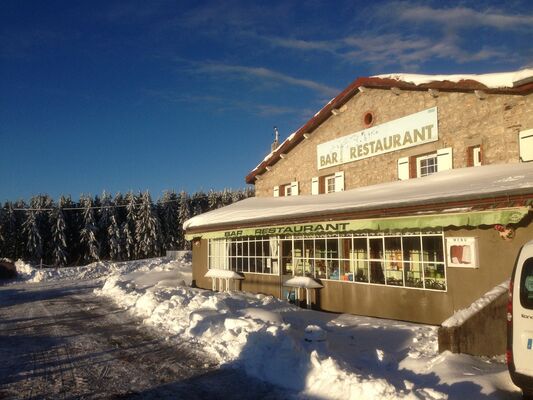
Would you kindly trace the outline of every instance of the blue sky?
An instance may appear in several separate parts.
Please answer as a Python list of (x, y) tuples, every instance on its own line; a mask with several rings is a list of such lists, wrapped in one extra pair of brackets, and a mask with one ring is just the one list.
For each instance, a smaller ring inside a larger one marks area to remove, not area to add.
[(532, 1), (462, 2), (273, 1), (251, 2), (229, 0), (217, 1), (5, 1), (0, 2), (0, 201), (26, 198), (45, 192), (56, 198), (61, 194), (70, 194), (77, 199), (80, 194), (149, 189), (156, 199), (166, 189), (193, 191), (245, 186), (244, 177), (268, 153), (275, 125), (284, 139), (356, 77), (392, 72), (447, 73), (485, 73), (520, 69), (533, 66), (533, 5)]

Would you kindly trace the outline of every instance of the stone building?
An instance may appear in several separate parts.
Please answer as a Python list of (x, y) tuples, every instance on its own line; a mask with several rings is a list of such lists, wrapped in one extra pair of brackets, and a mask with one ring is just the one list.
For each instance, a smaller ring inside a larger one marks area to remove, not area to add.
[(279, 145), (245, 177), (247, 182), (256, 186), (256, 197), (193, 218), (185, 223), (187, 236), (193, 243), (193, 278), (199, 287), (225, 289), (230, 284), (242, 290), (269, 294), (327, 311), (343, 312), (437, 324), (509, 277), (518, 249), (533, 236), (530, 207), (533, 196), (533, 145), (533, 69), (518, 72), (470, 76), (438, 76), (400, 75), (359, 78), (326, 105), (311, 119)]

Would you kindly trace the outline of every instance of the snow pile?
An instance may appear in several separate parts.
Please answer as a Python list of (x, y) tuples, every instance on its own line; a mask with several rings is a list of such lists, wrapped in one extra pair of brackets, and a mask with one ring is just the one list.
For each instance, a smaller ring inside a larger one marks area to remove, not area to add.
[(340, 315), (301, 309), (273, 297), (240, 292), (214, 292), (182, 286), (172, 277), (171, 270), (156, 267), (147, 272), (141, 270), (109, 276), (102, 289), (95, 290), (97, 294), (108, 296), (166, 336), (175, 335), (197, 342), (223, 364), (243, 368), (249, 375), (298, 392), (302, 398), (343, 399), (409, 399), (484, 398), (488, 395), (503, 399), (515, 392), (503, 360), (487, 359), (448, 353), (438, 354), (437, 327), (344, 314)]
[(468, 307), (457, 311), (449, 318), (442, 323), (442, 327), (453, 327), (462, 325), (465, 321), (485, 307), (491, 303), (497, 298), (508, 291), (509, 285), (509, 280), (508, 280), (498, 285), (483, 295), (482, 297), (478, 299)]
[[(304, 341), (305, 329), (297, 329), (304, 321), (297, 321), (296, 326), (283, 320), (282, 313), (301, 314), (302, 310), (272, 297), (235, 292), (231, 293), (215, 293), (203, 290), (163, 284), (158, 271), (152, 271), (153, 285), (139, 285), (140, 276), (137, 272), (110, 277), (101, 290), (96, 290), (97, 294), (110, 296), (120, 305), (128, 308), (147, 323), (168, 332), (197, 340), (222, 363), (244, 367), (248, 374), (293, 390), (302, 391), (305, 395), (329, 398), (376, 398), (387, 399), (407, 397), (407, 391), (396, 387), (385, 380), (359, 374), (344, 367), (328, 354), (324, 353), (324, 346), (315, 347), (313, 343)], [(320, 332), (318, 327), (312, 327), (308, 331)]]
[(111, 274), (123, 274), (135, 271), (142, 272), (150, 271), (154, 269), (162, 271), (169, 271), (180, 281), (190, 284), (192, 277), (190, 256), (190, 252), (183, 252), (174, 260), (164, 257), (145, 260), (139, 260), (123, 262), (119, 262), (101, 261), (92, 263), (85, 266), (57, 268), (39, 268), (18, 259), (15, 264), (19, 279), (29, 282), (57, 281), (66, 280), (85, 280), (102, 279)]
[(464, 80), (473, 80), (481, 83), (489, 88), (512, 88), (515, 82), (519, 82), (528, 78), (533, 77), (533, 69), (523, 69), (523, 70), (499, 73), (479, 74), (464, 74), (442, 75), (426, 75), (418, 74), (396, 73), (377, 75), (373, 77), (380, 78), (385, 78), (394, 79), (400, 81), (412, 83), (416, 85), (424, 84), (439, 81), (445, 81), (458, 82)]

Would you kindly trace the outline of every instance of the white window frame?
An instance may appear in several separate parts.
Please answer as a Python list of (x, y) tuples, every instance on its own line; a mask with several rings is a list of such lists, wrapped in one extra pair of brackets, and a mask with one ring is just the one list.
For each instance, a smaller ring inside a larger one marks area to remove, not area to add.
[[(436, 152), (417, 157), (416, 156), (417, 176), (418, 177), (428, 176), (434, 173), (438, 172), (438, 156)], [(433, 159), (435, 160), (434, 165), (434, 171), (429, 173), (422, 173), (422, 165), (421, 165), (423, 161), (430, 160), (428, 159)]]
[(292, 194), (292, 185), (290, 184), (288, 184), (283, 186), (284, 196), (291, 196)]
[(473, 166), (475, 167), (480, 166), (482, 165), (481, 158), (481, 148), (480, 146), (476, 146), (472, 148), (472, 158)]
[[(336, 191), (336, 180), (335, 175), (329, 175), (331, 176), (326, 176), (324, 179), (324, 190), (326, 194), (333, 193)], [(329, 189), (332, 188), (332, 190)], [(331, 188), (330, 186), (331, 184)]]
[(519, 134), (519, 152), (520, 162), (529, 162), (533, 161), (533, 128), (528, 130), (522, 131)]

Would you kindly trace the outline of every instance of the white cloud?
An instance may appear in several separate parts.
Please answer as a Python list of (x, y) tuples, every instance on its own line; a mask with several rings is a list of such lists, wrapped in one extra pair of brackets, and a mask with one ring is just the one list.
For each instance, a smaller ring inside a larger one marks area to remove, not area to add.
[(468, 27), (472, 28), (478, 26), (490, 27), (502, 30), (513, 30), (525, 28), (533, 29), (533, 15), (516, 15), (506, 14), (500, 11), (492, 10), (479, 11), (464, 7), (442, 8), (437, 9), (427, 6), (416, 6), (410, 3), (393, 3), (388, 8), (387, 14), (390, 15), (390, 7), (394, 9), (393, 13), (397, 19), (422, 23), (438, 23), (447, 27)]
[(252, 67), (237, 65), (233, 65), (210, 63), (199, 63), (195, 69), (196, 71), (211, 74), (227, 74), (232, 75), (238, 78), (255, 78), (264, 81), (271, 81), (288, 84), (294, 86), (303, 87), (317, 92), (326, 96), (335, 96), (339, 91), (338, 89), (310, 80), (297, 78), (263, 67)]
[(224, 112), (230, 110), (240, 110), (262, 116), (294, 115), (300, 118), (307, 117), (314, 112), (309, 109), (303, 109), (299, 107), (291, 107), (279, 105), (257, 103), (238, 100), (234, 98), (230, 98), (218, 96), (201, 94), (185, 94), (180, 91), (164, 90), (146, 90), (145, 93), (149, 96), (173, 103), (200, 104), (209, 105), (210, 108), (219, 112)]

